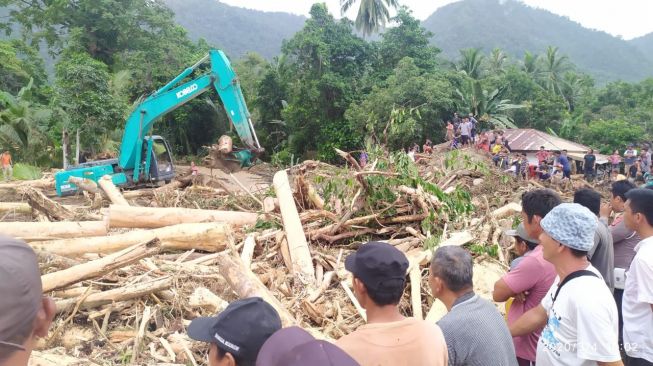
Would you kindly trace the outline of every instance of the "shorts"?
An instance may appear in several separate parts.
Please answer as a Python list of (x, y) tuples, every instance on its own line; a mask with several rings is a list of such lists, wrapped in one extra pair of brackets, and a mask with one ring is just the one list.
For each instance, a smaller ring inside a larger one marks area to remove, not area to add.
[(470, 136), (466, 135), (461, 135), (462, 144), (464, 145), (469, 144), (470, 140)]

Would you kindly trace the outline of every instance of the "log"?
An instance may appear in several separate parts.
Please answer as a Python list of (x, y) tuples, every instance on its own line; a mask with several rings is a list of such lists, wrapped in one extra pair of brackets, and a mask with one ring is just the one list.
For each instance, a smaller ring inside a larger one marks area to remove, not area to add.
[(107, 214), (109, 221), (109, 226), (113, 228), (158, 228), (176, 224), (189, 223), (206, 223), (217, 222), (228, 223), (235, 226), (252, 225), (256, 223), (258, 215), (254, 213), (247, 212), (227, 211), (193, 209), (168, 207), (164, 208), (148, 207), (139, 207), (115, 205), (110, 205)]
[(116, 205), (129, 206), (129, 204), (126, 199), (122, 195), (119, 189), (113, 184), (111, 176), (105, 175), (99, 179), (98, 183), (109, 199), (112, 203)]
[(47, 239), (53, 239), (74, 238), (98, 236), (103, 236), (107, 235), (107, 226), (105, 222), (101, 221), (91, 221), (65, 222), (16, 222), (0, 223), (0, 233), (27, 241), (31, 241)]
[(522, 208), (521, 209), (521, 204), (513, 202), (497, 209), (493, 211), (492, 210), (491, 216), (495, 219), (499, 219), (521, 212)]
[(279, 200), (283, 224), (289, 246), (290, 254), (294, 269), (295, 274), (299, 276), (300, 280), (304, 283), (311, 284), (315, 284), (315, 275), (311, 255), (295, 203), (287, 174), (285, 170), (275, 173), (273, 180), (274, 189)]
[(163, 251), (180, 250), (189, 250), (194, 249), (213, 252), (224, 250), (227, 246), (227, 242), (232, 239), (232, 232), (229, 225), (220, 223), (198, 223), (194, 224), (181, 224), (153, 230), (138, 230), (122, 234), (92, 238), (82, 238), (47, 241), (30, 244), (35, 251), (44, 251), (69, 257), (74, 257), (89, 253), (109, 254), (127, 248), (132, 245), (158, 238), (161, 242), (161, 246)]
[(274, 297), (257, 276), (238, 259), (227, 253), (223, 253), (219, 259), (218, 264), (219, 271), (228, 283), (231, 288), (240, 298), (255, 297), (260, 297), (276, 309), (282, 321), (283, 326), (285, 327), (297, 324), (296, 320), (290, 312)]
[(411, 284), (411, 304), (413, 312), (413, 317), (419, 319), (423, 319), (423, 314), (421, 300), (421, 270), (419, 266), (414, 266), (409, 273), (409, 277)]
[(323, 210), (325, 205), (324, 199), (318, 194), (315, 188), (311, 183), (307, 182), (306, 184), (308, 197), (312, 204), (318, 209)]
[(139, 189), (141, 190), (125, 191), (122, 193), (124, 198), (127, 199), (148, 198), (153, 197), (154, 195), (154, 190), (152, 189)]
[(64, 270), (46, 274), (41, 277), (44, 293), (65, 287), (83, 280), (103, 275), (160, 252), (161, 248), (160, 242), (157, 238), (143, 243), (136, 244), (119, 252), (112, 254), (100, 259), (88, 262)]
[(264, 213), (268, 213), (277, 212), (279, 211), (279, 200), (273, 197), (266, 197), (263, 201), (263, 207)]
[(95, 194), (99, 193), (100, 191), (96, 182), (90, 179), (71, 176), (68, 180), (68, 183), (72, 183), (76, 185), (78, 188), (82, 190), (90, 193)]
[(11, 212), (26, 214), (31, 214), (31, 207), (28, 203), (24, 202), (0, 202), (0, 214)]
[(71, 210), (45, 196), (42, 192), (30, 186), (23, 186), (18, 191), (26, 197), (31, 207), (36, 210), (44, 214), (52, 221), (75, 221), (75, 213)]
[[(169, 276), (146, 282), (139, 283), (97, 293), (92, 293), (80, 302), (80, 309), (88, 309), (116, 302), (139, 298), (143, 296), (170, 288), (173, 284), (173, 278)], [(61, 313), (76, 305), (79, 299), (75, 298), (56, 301), (56, 312)]]
[(254, 236), (250, 234), (246, 237), (244, 242), (243, 247), (241, 254), (241, 259), (246, 267), (249, 268), (251, 264), (253, 258), (254, 250), (256, 246), (256, 240)]

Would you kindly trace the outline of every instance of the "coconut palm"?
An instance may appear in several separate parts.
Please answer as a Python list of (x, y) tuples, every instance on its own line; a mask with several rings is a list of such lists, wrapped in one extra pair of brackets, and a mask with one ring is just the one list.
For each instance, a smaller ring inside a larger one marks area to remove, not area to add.
[(537, 56), (527, 51), (526, 51), (524, 55), (524, 58), (522, 64), (522, 70), (531, 76), (536, 74), (538, 70), (537, 60)]
[(501, 74), (504, 72), (505, 64), (508, 58), (506, 54), (499, 48), (494, 48), (487, 59), (488, 69), (492, 74)]
[(484, 57), (479, 48), (469, 48), (460, 50), (461, 58), (457, 66), (458, 71), (459, 71), (474, 79), (480, 79), (482, 72), (482, 65)]
[[(398, 8), (399, 4), (398, 0), (360, 0), (360, 4), (357, 16), (355, 21), (355, 25), (358, 30), (362, 32), (364, 36), (370, 35), (385, 27), (386, 23), (390, 18), (388, 7)], [(340, 0), (342, 15), (349, 10), (358, 0)]]
[(540, 69), (538, 73), (540, 81), (544, 87), (550, 91), (559, 95), (562, 95), (562, 79), (564, 74), (572, 68), (566, 55), (560, 55), (557, 47), (548, 46), (546, 53), (540, 60)]

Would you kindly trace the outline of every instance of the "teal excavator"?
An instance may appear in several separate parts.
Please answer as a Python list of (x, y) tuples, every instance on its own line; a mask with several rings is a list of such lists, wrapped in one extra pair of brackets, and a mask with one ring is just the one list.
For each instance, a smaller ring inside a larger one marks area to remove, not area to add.
[[(257, 138), (237, 77), (226, 55), (221, 50), (212, 50), (206, 56), (180, 74), (167, 84), (149, 96), (135, 108), (127, 120), (122, 140), (118, 159), (99, 160), (77, 165), (55, 174), (56, 191), (59, 196), (70, 195), (77, 191), (78, 187), (69, 181), (70, 177), (88, 178), (96, 182), (105, 175), (111, 176), (113, 183), (119, 186), (129, 187), (160, 182), (168, 182), (175, 177), (174, 163), (170, 151), (170, 147), (163, 137), (151, 134), (153, 123), (166, 114), (171, 112), (214, 87), (218, 93), (227, 114), (242, 142), (246, 147), (237, 151), (224, 151), (226, 159), (239, 161), (242, 167), (251, 166), (255, 157), (263, 151)], [(210, 61), (210, 71), (190, 81), (179, 84), (206, 61)]]

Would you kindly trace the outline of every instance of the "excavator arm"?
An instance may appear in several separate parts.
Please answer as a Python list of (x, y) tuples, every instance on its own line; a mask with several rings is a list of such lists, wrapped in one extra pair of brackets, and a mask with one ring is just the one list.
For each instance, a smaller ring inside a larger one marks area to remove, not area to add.
[[(241, 140), (250, 151), (257, 152), (262, 150), (259, 143), (236, 75), (226, 55), (221, 50), (211, 50), (209, 54), (183, 72), (167, 84), (145, 99), (130, 115), (127, 121), (122, 140), (119, 161), (119, 166), (125, 171), (133, 171), (133, 181), (138, 182), (142, 173), (147, 177), (149, 170), (149, 166), (142, 167), (144, 137), (149, 134), (155, 121), (197, 97), (212, 87), (217, 91), (229, 118)], [(211, 62), (210, 72), (182, 84), (179, 83), (188, 76), (207, 59)], [(151, 139), (146, 152), (149, 158), (152, 149)], [(148, 158), (144, 165), (150, 164)]]

